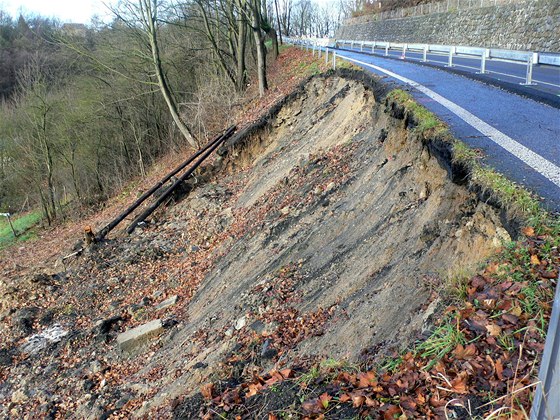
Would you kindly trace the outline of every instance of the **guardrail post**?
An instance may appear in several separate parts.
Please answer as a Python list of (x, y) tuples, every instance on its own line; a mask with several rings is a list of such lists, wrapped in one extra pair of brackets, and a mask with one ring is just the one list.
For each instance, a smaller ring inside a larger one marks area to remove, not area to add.
[(485, 49), (482, 54), (481, 61), (481, 66), (479, 74), (485, 74), (486, 72), (486, 59), (488, 55), (489, 57), (489, 50), (487, 49)]
[(354, 47), (354, 43), (355, 42), (351, 41), (351, 45), (350, 49), (353, 49)]
[(450, 47), (448, 63), (449, 64), (445, 67), (453, 67), (453, 56), (455, 51), (455, 47)]
[(332, 65), (334, 70), (336, 70), (336, 51), (334, 51), (333, 54), (333, 58)]
[(329, 51), (328, 47), (326, 47), (325, 56), (325, 64), (328, 65)]
[(375, 40), (372, 44), (372, 48), (371, 52), (374, 53), (375, 53), (375, 47), (376, 43)]
[(528, 58), (527, 62), (527, 66), (526, 79), (525, 83), (520, 83), (521, 85), (532, 86), (530, 85), (535, 85), (537, 84), (532, 82), (533, 64), (533, 57), (532, 55)]
[(360, 51), (363, 52), (363, 50), (364, 42), (361, 42), (360, 47)]
[(318, 58), (321, 58), (322, 54), (322, 49), (319, 45), (318, 47)]
[(425, 62), (427, 62), (427, 55), (428, 47), (426, 44), (423, 49), (423, 57), (422, 61)]
[(388, 56), (389, 54), (389, 43), (387, 43), (385, 49), (385, 56)]
[(407, 44), (404, 44), (403, 47), (401, 59), (405, 59), (406, 58), (406, 54)]

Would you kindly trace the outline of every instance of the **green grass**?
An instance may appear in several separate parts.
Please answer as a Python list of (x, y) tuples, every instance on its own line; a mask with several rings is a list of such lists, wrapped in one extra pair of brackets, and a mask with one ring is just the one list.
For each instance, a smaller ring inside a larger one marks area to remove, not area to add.
[(431, 369), (436, 363), (449, 353), (455, 349), (458, 344), (465, 345), (466, 341), (464, 335), (453, 321), (453, 319), (449, 319), (449, 320), (436, 328), (427, 340), (418, 344), (415, 349), (415, 353), (421, 357), (431, 360), (425, 368), (427, 370)]
[(12, 218), (12, 223), (19, 236), (15, 239), (7, 219), (4, 217), (0, 217), (0, 249), (8, 247), (18, 242), (23, 242), (35, 237), (36, 236), (32, 228), (38, 224), (41, 219), (41, 213), (37, 211), (31, 212), (19, 217)]
[(421, 133), (425, 133), (429, 130), (443, 131), (447, 129), (446, 125), (433, 114), (424, 107), (417, 103), (410, 94), (400, 89), (395, 89), (388, 94), (388, 98), (404, 106), (408, 111), (412, 113), (417, 124), (415, 130)]

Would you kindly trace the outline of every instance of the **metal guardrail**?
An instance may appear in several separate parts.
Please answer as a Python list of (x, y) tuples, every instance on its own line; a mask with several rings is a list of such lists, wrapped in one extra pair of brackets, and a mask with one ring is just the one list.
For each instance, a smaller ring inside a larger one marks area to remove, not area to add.
[(379, 41), (334, 40), (323, 38), (305, 38), (299, 39), (289, 38), (289, 42), (300, 45), (311, 47), (325, 47), (329, 46), (335, 48), (348, 46), (352, 49), (358, 48), (363, 52), (373, 52), (377, 49), (385, 50), (385, 56), (389, 56), (389, 51), (398, 51), (402, 53), (401, 58), (405, 58), (408, 51), (422, 53), (423, 57), (421, 61), (428, 62), (427, 54), (437, 54), (447, 56), (448, 60), (447, 67), (454, 67), (453, 59), (457, 57), (472, 58), (480, 58), (479, 74), (489, 73), (486, 68), (486, 62), (493, 60), (513, 63), (526, 66), (526, 74), (525, 81), (519, 84), (526, 85), (536, 85), (533, 81), (533, 67), (537, 65), (560, 66), (560, 54), (487, 48), (464, 46), (457, 46), (430, 44), (406, 43), (399, 43)]
[(559, 285), (560, 281), (560, 275), (557, 282), (554, 302), (548, 329), (539, 374), (539, 383), (536, 390), (530, 417), (531, 420), (552, 419), (556, 419), (560, 418), (560, 289)]

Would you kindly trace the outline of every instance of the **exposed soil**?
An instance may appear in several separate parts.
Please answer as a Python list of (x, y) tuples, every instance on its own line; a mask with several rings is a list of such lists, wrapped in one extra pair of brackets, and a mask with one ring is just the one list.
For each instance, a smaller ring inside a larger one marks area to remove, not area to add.
[[(343, 72), (312, 78), (253, 128), (229, 142), (212, 168), (200, 174), (190, 195), (160, 214), (131, 237), (119, 237), (93, 247), (55, 276), (25, 279), (38, 298), (25, 310), (2, 315), (13, 341), (2, 343), (0, 362), (2, 415), (20, 417), (25, 413), (37, 417), (73, 415), (82, 419), (125, 415), (193, 418), (205, 414), (199, 390), (203, 384), (223, 378), (245, 379), (302, 360), (325, 356), (357, 362), (364, 353), (380, 356), (393, 349), (405, 348), (423, 333), (437, 309), (444, 279), (451, 273), (482, 261), (510, 236), (500, 221), (499, 210), (482, 202), (465, 187), (452, 182), (441, 140), (420, 138), (409, 115), (383, 98), (383, 87), (361, 73)], [(156, 318), (165, 319), (166, 332), (129, 359), (116, 350), (115, 338), (118, 333)], [(56, 323), (69, 333), (32, 354), (21, 351), (30, 335)], [(283, 403), (270, 392), (253, 396), (255, 405), (270, 411)], [(177, 304), (158, 312), (154, 305), (173, 295), (180, 296)], [(291, 383), (281, 384), (279, 396), (297, 395)], [(347, 407), (341, 418), (356, 414)], [(44, 381), (56, 371), (56, 381)]]

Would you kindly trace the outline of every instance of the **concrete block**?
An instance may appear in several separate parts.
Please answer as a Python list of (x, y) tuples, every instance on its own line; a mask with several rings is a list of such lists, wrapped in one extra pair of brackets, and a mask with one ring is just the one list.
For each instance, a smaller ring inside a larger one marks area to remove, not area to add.
[(162, 320), (158, 319), (131, 329), (117, 336), (117, 343), (120, 350), (125, 353), (132, 354), (142, 346), (144, 345), (154, 337), (160, 334), (163, 330), (163, 325)]
[(160, 310), (164, 309), (177, 303), (178, 299), (178, 295), (174, 295), (156, 305), (155, 309), (159, 311)]

